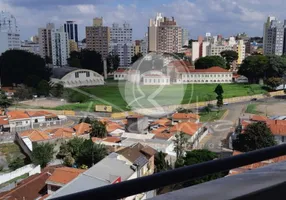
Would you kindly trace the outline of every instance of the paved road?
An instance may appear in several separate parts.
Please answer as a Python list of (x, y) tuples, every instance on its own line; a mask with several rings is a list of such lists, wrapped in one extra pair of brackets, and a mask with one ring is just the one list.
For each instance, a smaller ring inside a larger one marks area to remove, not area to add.
[(241, 102), (240, 104), (228, 105), (227, 108), (229, 110), (228, 113), (223, 120), (221, 120), (207, 124), (208, 130), (209, 128), (209, 133), (201, 142), (200, 147), (208, 149), (214, 152), (221, 152), (222, 150), (222, 141), (227, 138), (228, 134), (230, 133), (232, 129), (234, 129), (238, 119), (242, 113), (244, 108), (247, 103), (242, 104)]

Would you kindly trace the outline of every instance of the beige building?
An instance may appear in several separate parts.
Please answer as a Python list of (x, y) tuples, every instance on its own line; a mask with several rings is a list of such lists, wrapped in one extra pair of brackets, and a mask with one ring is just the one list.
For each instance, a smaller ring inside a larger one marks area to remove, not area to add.
[(148, 32), (148, 46), (149, 52), (151, 51), (172, 53), (176, 52), (180, 52), (182, 47), (182, 28), (178, 26), (176, 22), (173, 17), (171, 19), (164, 17), (162, 17), (161, 13), (157, 13), (155, 20), (151, 19), (150, 19), (149, 23)]
[(93, 26), (103, 26), (103, 18), (102, 17), (100, 18), (94, 18), (93, 21)]
[(52, 31), (55, 27), (53, 23), (48, 23), (46, 26), (46, 28), (39, 28), (38, 31), (39, 42), (40, 50), (40, 54), (42, 58), (45, 58), (46, 56), (52, 59), (52, 48), (51, 33)]
[(70, 52), (74, 51), (78, 51), (78, 47), (77, 42), (76, 42), (73, 40), (69, 40), (69, 44)]
[(98, 52), (103, 56), (101, 57), (105, 58), (108, 56), (109, 50), (110, 35), (110, 31), (109, 27), (103, 26), (102, 25), (102, 18), (95, 18), (93, 21), (93, 26), (90, 26), (86, 27), (86, 48), (90, 50), (93, 50)]

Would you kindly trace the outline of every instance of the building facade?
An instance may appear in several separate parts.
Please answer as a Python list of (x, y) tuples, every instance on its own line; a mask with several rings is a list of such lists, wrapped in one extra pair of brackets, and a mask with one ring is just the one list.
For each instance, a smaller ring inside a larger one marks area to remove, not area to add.
[(184, 28), (183, 30), (182, 28), (182, 48), (184, 46), (188, 46), (189, 42), (189, 31), (188, 30)]
[(278, 20), (273, 17), (268, 17), (267, 21), (264, 25), (264, 32), (265, 38), (263, 38), (264, 45), (263, 43), (264, 51), (264, 55), (277, 55), (281, 56), (283, 54), (284, 42), (284, 22)]
[(120, 59), (120, 66), (127, 66), (131, 64), (131, 59), (134, 54), (134, 51), (132, 39), (132, 28), (129, 23), (125, 23), (121, 26), (118, 24), (114, 23), (111, 28), (110, 31), (110, 37), (109, 52), (111, 52), (118, 55)]
[(106, 58), (108, 56), (109, 50), (110, 32), (109, 27), (103, 26), (102, 25), (102, 18), (99, 19), (101, 19), (101, 23), (100, 20), (97, 18), (93, 19), (95, 20), (93, 26), (90, 26), (86, 27), (86, 47), (87, 49), (99, 52), (102, 56), (104, 58)]
[(171, 18), (173, 19), (169, 19), (165, 17), (164, 16), (164, 21), (160, 23), (159, 27), (156, 29), (158, 29), (157, 34), (157, 52), (166, 53), (179, 53), (182, 47), (182, 31), (181, 27), (177, 26), (177, 24), (173, 17)]
[(73, 21), (67, 21), (65, 25), (64, 23), (64, 30), (67, 34), (68, 32), (68, 39), (73, 41), (78, 42), (78, 25)]
[(156, 52), (157, 50), (157, 37), (158, 39), (157, 31), (160, 24), (163, 20), (162, 14), (161, 13), (157, 13), (157, 15), (155, 19), (151, 19), (149, 20), (148, 33), (148, 51), (151, 52)]
[(7, 12), (1, 11), (0, 14), (0, 55), (4, 52), (8, 50), (15, 49), (20, 49), (21, 45), (20, 36), (18, 29), (17, 22), (16, 24), (16, 19), (14, 16)]
[(40, 55), (40, 47), (39, 43), (35, 43), (30, 41), (22, 41), (21, 44), (21, 50), (27, 51), (31, 53), (33, 53), (39, 55)]
[(52, 52), (52, 61), (54, 66), (63, 66), (67, 65), (67, 59), (69, 58), (70, 48), (68, 37), (68, 33), (65, 32), (62, 26), (60, 29), (53, 29), (51, 33)]
[(48, 23), (46, 26), (46, 28), (39, 28), (38, 31), (39, 42), (40, 52), (41, 57), (45, 59), (46, 57), (50, 57), (48, 58), (52, 59), (52, 42), (51, 35), (52, 31), (55, 27), (56, 26), (52, 23)]

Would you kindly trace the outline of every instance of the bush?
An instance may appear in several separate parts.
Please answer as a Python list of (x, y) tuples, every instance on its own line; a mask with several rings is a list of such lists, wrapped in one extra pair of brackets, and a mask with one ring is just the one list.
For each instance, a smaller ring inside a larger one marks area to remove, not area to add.
[(9, 166), (9, 168), (13, 170), (13, 171), (24, 166), (25, 165), (24, 160), (19, 157), (17, 157), (17, 158), (11, 161), (8, 166)]
[(90, 98), (86, 95), (78, 92), (73, 91), (75, 92), (69, 92), (68, 99), (68, 101), (73, 103), (78, 102), (82, 103), (88, 101), (89, 99)]
[(74, 158), (70, 156), (66, 156), (64, 159), (64, 165), (70, 167), (72, 167), (74, 165), (75, 161), (75, 159)]

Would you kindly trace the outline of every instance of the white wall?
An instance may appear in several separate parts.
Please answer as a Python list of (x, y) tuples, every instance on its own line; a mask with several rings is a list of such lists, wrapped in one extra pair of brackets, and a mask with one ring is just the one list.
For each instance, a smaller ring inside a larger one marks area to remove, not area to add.
[(6, 51), (7, 49), (8, 51), (8, 36), (6, 32), (0, 32), (0, 55)]
[(34, 166), (33, 164), (29, 164), (29, 165), (24, 166), (12, 172), (1, 175), (0, 176), (0, 184), (4, 183), (11, 180), (15, 178), (23, 175), (27, 173), (29, 173), (29, 176), (33, 175), (37, 173), (40, 173), (41, 171), (39, 164), (38, 166)]
[(193, 62), (199, 58), (199, 49), (200, 43), (198, 42), (192, 42), (192, 60)]
[(181, 84), (182, 83), (196, 83), (198, 84), (203, 83), (201, 84), (210, 83), (230, 83), (232, 82), (232, 78), (233, 76), (231, 72), (227, 72), (225, 73), (186, 73), (182, 74), (182, 80), (179, 80)]
[(114, 76), (114, 80), (127, 80), (127, 73), (116, 73), (115, 71)]

